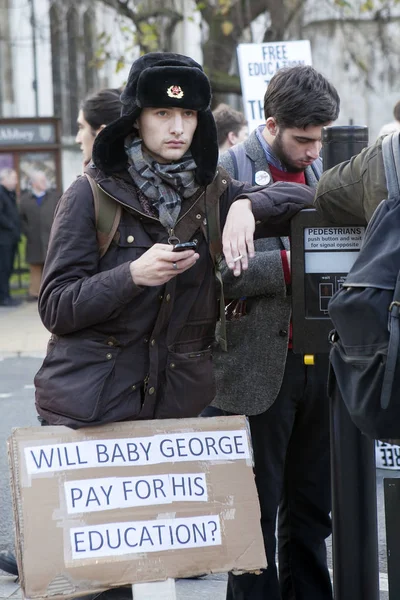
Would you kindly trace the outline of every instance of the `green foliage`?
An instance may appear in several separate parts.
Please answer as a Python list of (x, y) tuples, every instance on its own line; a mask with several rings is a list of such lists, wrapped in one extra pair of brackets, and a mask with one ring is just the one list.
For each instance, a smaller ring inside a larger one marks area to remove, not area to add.
[(156, 23), (144, 22), (140, 22), (139, 29), (136, 33), (137, 40), (142, 49), (146, 52), (156, 51), (159, 47), (159, 34), (158, 29)]
[(363, 12), (372, 11), (374, 8), (374, 4), (373, 0), (368, 0), (364, 2), (363, 3), (361, 6), (361, 11)]
[(218, 0), (217, 14), (218, 13), (222, 15), (227, 15), (232, 7), (233, 3), (232, 0)]
[[(209, 70), (209, 74), (213, 81), (213, 88), (216, 93), (237, 93), (238, 86), (235, 80), (227, 81), (222, 75), (224, 68), (228, 72), (237, 44), (243, 41), (242, 32), (247, 30), (250, 19), (270, 10), (271, 20), (278, 14), (277, 23), (272, 22), (270, 27), (272, 34), (276, 29), (283, 36), (294, 18), (301, 14), (301, 9), (305, 0), (219, 0), (194, 0), (194, 10), (200, 12), (203, 22), (208, 25), (209, 38), (203, 45), (204, 66)], [(98, 49), (91, 64), (100, 69), (109, 60), (114, 60), (116, 72), (120, 72), (126, 65), (125, 56), (130, 56), (133, 49), (139, 47), (141, 54), (156, 50), (169, 50), (171, 45), (171, 37), (178, 22), (182, 21), (183, 16), (172, 0), (97, 0), (115, 8), (125, 21), (119, 28), (126, 40), (116, 56), (112, 56), (110, 49), (111, 35), (102, 31), (98, 36)], [(343, 23), (349, 17), (358, 17), (361, 11), (374, 19), (380, 10), (394, 4), (399, 4), (400, 0), (364, 0), (360, 2), (353, 0), (325, 0), (328, 5), (343, 9)], [(354, 59), (362, 71), (367, 71), (367, 66), (359, 59)], [(193, 22), (193, 16), (185, 16), (188, 21)]]
[[(357, 3), (357, 8), (359, 8), (361, 12), (365, 12), (377, 10), (383, 7), (388, 4), (387, 0), (364, 0), (359, 7)], [(334, 5), (344, 8), (347, 8), (353, 11), (356, 9), (355, 5), (350, 2), (352, 1), (344, 0), (333, 0)], [(393, 4), (399, 4), (400, 0), (392, 0)]]
[(229, 36), (232, 32), (234, 28), (234, 24), (230, 21), (226, 20), (222, 22), (221, 27), (222, 32), (224, 36)]
[(342, 7), (346, 7), (351, 9), (352, 7), (350, 3), (346, 0), (334, 0), (334, 2), (337, 6)]

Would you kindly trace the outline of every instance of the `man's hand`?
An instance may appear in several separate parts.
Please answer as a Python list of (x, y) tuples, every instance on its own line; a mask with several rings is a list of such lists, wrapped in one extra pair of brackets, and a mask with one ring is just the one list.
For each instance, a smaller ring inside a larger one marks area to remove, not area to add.
[(200, 255), (192, 250), (187, 250), (180, 252), (173, 252), (173, 246), (170, 245), (157, 243), (148, 250), (139, 258), (130, 264), (130, 272), (134, 283), (139, 286), (156, 286), (164, 284), (177, 275), (194, 266)]
[(239, 276), (242, 270), (248, 269), (248, 257), (252, 258), (255, 254), (253, 237), (255, 228), (255, 220), (252, 212), (250, 200), (246, 198), (235, 201), (231, 206), (228, 213), (222, 236), (223, 250), (226, 262), (228, 266), (233, 272), (234, 276)]

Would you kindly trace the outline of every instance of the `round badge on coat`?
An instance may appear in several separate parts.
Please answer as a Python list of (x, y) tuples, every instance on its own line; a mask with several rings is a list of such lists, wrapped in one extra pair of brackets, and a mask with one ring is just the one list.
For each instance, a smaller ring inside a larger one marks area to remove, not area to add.
[(266, 185), (271, 182), (271, 177), (269, 173), (265, 171), (259, 171), (255, 173), (255, 180), (256, 184), (261, 185)]

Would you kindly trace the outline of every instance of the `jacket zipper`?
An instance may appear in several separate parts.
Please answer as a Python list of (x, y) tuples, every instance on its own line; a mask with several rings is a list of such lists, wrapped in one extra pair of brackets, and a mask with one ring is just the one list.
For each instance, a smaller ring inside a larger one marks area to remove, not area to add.
[[(141, 212), (135, 208), (119, 200), (109, 193), (103, 188), (98, 184), (97, 184), (100, 189), (108, 196), (118, 203), (135, 212), (140, 215), (153, 220), (160, 222), (157, 218), (153, 217)], [(204, 194), (204, 190), (199, 196), (191, 207), (177, 220), (177, 224), (185, 217), (200, 200)], [(181, 241), (174, 235), (174, 229), (170, 228), (168, 231), (169, 235), (169, 240), (171, 239), (178, 240), (174, 243), (178, 243)]]

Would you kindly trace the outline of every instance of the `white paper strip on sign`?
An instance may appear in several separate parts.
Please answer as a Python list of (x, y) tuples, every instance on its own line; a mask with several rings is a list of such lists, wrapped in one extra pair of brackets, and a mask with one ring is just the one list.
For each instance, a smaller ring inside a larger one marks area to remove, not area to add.
[(177, 433), (137, 438), (83, 441), (82, 442), (28, 447), (24, 448), (27, 472), (31, 475), (43, 473), (77, 469), (110, 466), (147, 465), (173, 462), (231, 460), (247, 459), (251, 457), (248, 443), (247, 430), (233, 430), (231, 431), (217, 431), (182, 433)]
[(99, 558), (99, 557), (128, 555), (134, 553), (157, 552), (178, 549), (221, 545), (221, 532), (219, 515), (207, 515), (206, 516), (170, 519), (113, 523), (77, 527), (70, 529), (70, 539), (73, 559)]
[(181, 501), (208, 501), (206, 478), (204, 473), (197, 473), (191, 474), (178, 474), (144, 475), (138, 477), (115, 477), (68, 481), (64, 482), (64, 487), (68, 514), (100, 511), (104, 510), (119, 509), (130, 507), (166, 504)]

